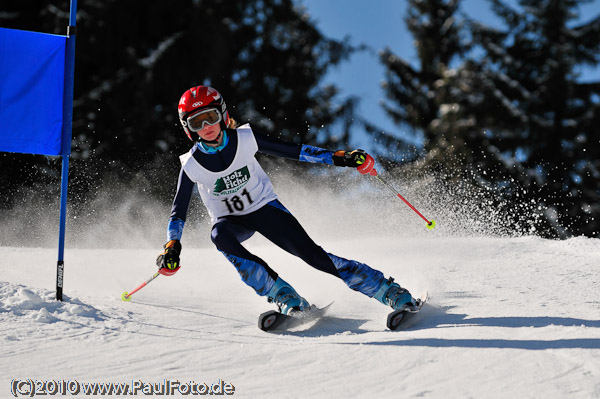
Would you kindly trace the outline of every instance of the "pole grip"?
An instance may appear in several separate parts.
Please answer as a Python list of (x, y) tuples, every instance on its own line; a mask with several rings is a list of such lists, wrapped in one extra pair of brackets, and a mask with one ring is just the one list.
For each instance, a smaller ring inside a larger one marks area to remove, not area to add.
[(361, 165), (357, 167), (358, 172), (361, 174), (366, 175), (364, 174), (369, 174), (373, 176), (377, 176), (377, 172), (374, 168), (375, 162), (372, 156), (368, 154), (367, 153), (365, 162)]

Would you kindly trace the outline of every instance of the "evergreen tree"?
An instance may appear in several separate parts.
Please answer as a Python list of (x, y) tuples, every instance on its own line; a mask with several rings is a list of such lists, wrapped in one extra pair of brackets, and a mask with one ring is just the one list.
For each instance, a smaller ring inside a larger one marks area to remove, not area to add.
[[(386, 80), (384, 88), (389, 101), (383, 105), (386, 112), (399, 126), (406, 126), (416, 134), (422, 133), (425, 139), (424, 150), (428, 152), (438, 147), (441, 140), (434, 123), (440, 112), (440, 105), (436, 97), (437, 84), (453, 60), (462, 55), (467, 49), (461, 39), (461, 23), (455, 17), (459, 4), (459, 0), (409, 0), (407, 8), (408, 12), (405, 20), (409, 30), (413, 35), (419, 59), (419, 67), (415, 68), (408, 62), (397, 56), (389, 48), (381, 52), (380, 59), (386, 68)], [(374, 135), (376, 140), (384, 143), (388, 147), (393, 146), (399, 149), (406, 148), (406, 144), (384, 133), (379, 133), (380, 129), (371, 125), (367, 125), (367, 130)]]
[[(598, 135), (599, 83), (582, 83), (577, 81), (576, 67), (587, 64), (596, 65), (599, 59), (600, 23), (598, 18), (581, 25), (575, 25), (577, 2), (564, 0), (544, 1), (521, 1), (522, 13), (511, 9), (498, 0), (492, 0), (494, 10), (508, 26), (506, 30), (493, 29), (472, 20), (468, 21), (472, 42), (466, 45), (453, 15), (459, 5), (454, 2), (441, 2), (450, 7), (444, 8), (438, 1), (412, 1), (408, 23), (417, 44), (421, 67), (418, 71), (388, 51), (381, 58), (388, 69), (388, 96), (395, 106), (387, 105), (386, 109), (400, 122), (406, 123), (425, 136), (425, 164), (442, 167), (448, 178), (478, 185), (490, 191), (499, 205), (517, 206), (511, 213), (520, 229), (537, 228), (543, 235), (565, 237), (571, 234), (598, 235), (594, 222), (600, 215), (600, 207), (596, 205), (599, 192)], [(539, 219), (521, 218), (521, 210), (539, 213)], [(459, 61), (452, 58), (468, 51), (468, 57)], [(447, 16), (438, 21), (435, 16)], [(458, 30), (448, 32), (448, 26)]]
[(600, 212), (597, 200), (600, 195), (599, 121), (600, 115), (600, 81), (583, 83), (578, 81), (577, 67), (597, 64), (600, 60), (600, 15), (588, 22), (576, 24), (578, 2), (573, 0), (520, 1), (522, 12), (512, 9), (499, 0), (491, 0), (494, 10), (507, 26), (505, 31), (499, 32), (476, 23), (471, 24), (474, 39), (484, 50), (479, 73), (491, 89), (486, 97), (496, 107), (479, 109), (478, 125), (488, 131), (489, 142), (500, 160), (511, 169), (511, 175), (518, 185), (527, 189), (527, 195), (538, 201), (547, 221), (553, 225), (556, 236), (564, 237), (574, 234), (598, 235), (597, 222)]
[[(179, 125), (176, 110), (180, 94), (193, 85), (208, 84), (217, 88), (225, 97), (231, 116), (242, 123), (250, 121), (257, 130), (293, 141), (329, 145), (333, 139), (328, 136), (317, 136), (315, 126), (327, 126), (341, 120), (350, 123), (354, 99), (339, 99), (337, 87), (323, 85), (323, 78), (330, 67), (343, 61), (354, 49), (346, 42), (331, 40), (322, 35), (308, 15), (291, 0), (247, 0), (225, 1), (182, 0), (174, 3), (155, 0), (105, 0), (78, 2), (72, 165), (77, 171), (72, 178), (73, 192), (85, 191), (109, 172), (125, 177), (142, 170), (160, 187), (161, 170), (168, 169), (170, 174), (178, 169), (177, 155), (187, 150), (190, 144)], [(0, 26), (12, 28), (64, 34), (68, 23), (69, 0), (24, 0), (7, 5), (0, 14)], [(26, 178), (24, 169), (47, 169), (47, 160), (22, 155), (5, 154), (0, 158), (3, 184), (14, 185)]]

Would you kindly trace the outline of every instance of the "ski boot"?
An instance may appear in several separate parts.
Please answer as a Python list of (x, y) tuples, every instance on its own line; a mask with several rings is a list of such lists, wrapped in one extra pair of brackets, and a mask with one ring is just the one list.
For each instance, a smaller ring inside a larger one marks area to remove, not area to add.
[(383, 304), (388, 305), (395, 310), (402, 310), (408, 308), (413, 308), (417, 305), (417, 301), (411, 296), (410, 292), (394, 282), (394, 279), (390, 277), (389, 280), (385, 281), (373, 297)]
[(300, 312), (310, 310), (310, 304), (295, 291), (289, 284), (279, 277), (267, 295), (269, 302), (274, 302), (278, 307), (280, 312), (285, 315), (288, 315), (293, 312)]

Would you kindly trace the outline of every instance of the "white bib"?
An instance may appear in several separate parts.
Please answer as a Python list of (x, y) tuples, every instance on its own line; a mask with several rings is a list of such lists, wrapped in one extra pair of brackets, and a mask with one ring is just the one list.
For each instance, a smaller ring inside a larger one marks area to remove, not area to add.
[(196, 183), (202, 200), (207, 209), (213, 224), (221, 217), (229, 215), (242, 215), (250, 213), (260, 208), (269, 202), (277, 199), (270, 180), (255, 158), (258, 147), (257, 142), (248, 123), (236, 129), (238, 140), (236, 153), (233, 161), (227, 169), (217, 172), (210, 171), (198, 163), (192, 154), (194, 149), (180, 157), (183, 169), (189, 178)]

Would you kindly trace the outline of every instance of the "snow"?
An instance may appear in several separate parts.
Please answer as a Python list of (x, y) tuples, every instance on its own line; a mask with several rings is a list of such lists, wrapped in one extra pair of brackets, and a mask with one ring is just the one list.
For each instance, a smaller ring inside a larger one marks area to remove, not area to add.
[[(308, 300), (320, 306), (335, 300), (326, 317), (302, 329), (288, 332), (266, 333), (257, 328), (257, 316), (273, 307), (243, 284), (232, 266), (206, 241), (191, 242), (208, 233), (208, 226), (186, 227), (181, 270), (173, 277), (160, 276), (126, 302), (120, 301), (122, 292), (131, 291), (155, 272), (154, 260), (159, 250), (145, 244), (136, 249), (124, 244), (117, 248), (67, 247), (65, 259), (65, 302), (54, 301), (56, 248), (0, 246), (3, 273), (0, 282), (1, 357), (3, 366), (0, 396), (8, 398), (12, 379), (75, 380), (79, 382), (158, 383), (168, 380), (213, 384), (221, 380), (235, 387), (234, 396), (243, 398), (366, 397), (389, 398), (600, 398), (600, 303), (599, 282), (600, 241), (582, 237), (559, 241), (523, 236), (517, 237), (469, 233), (460, 228), (455, 235), (447, 230), (454, 222), (402, 185), (426, 215), (436, 214), (437, 229), (429, 232), (419, 218), (387, 192), (374, 191), (386, 201), (366, 204), (352, 201), (327, 201), (325, 194), (314, 194), (311, 200), (291, 194), (306, 192), (306, 187), (289, 186), (283, 199), (319, 244), (333, 254), (362, 261), (389, 274), (417, 296), (429, 292), (430, 300), (409, 330), (392, 332), (384, 327), (388, 310), (374, 300), (348, 289), (341, 281), (313, 269), (259, 237), (250, 238), (246, 246), (269, 263)], [(102, 229), (92, 230), (100, 242)], [(361, 225), (366, 234), (352, 234)]]

